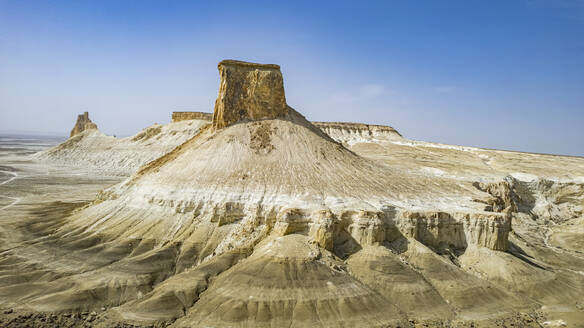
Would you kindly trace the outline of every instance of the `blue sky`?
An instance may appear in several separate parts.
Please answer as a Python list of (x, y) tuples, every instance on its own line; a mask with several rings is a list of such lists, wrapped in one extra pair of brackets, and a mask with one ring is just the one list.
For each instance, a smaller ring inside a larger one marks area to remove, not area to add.
[(155, 122), (167, 123), (173, 110), (212, 111), (218, 88), (217, 62), (226, 58), (280, 64), (284, 75), (288, 103), (311, 120), (330, 121), (350, 121), (391, 125), (408, 138), (471, 146), (584, 156), (584, 0), (440, 1), (321, 2), (313, 1), (268, 2), (122, 1), (0, 1), (0, 131), (32, 131), (68, 134), (78, 113), (88, 111), (101, 130), (109, 134), (130, 135)]

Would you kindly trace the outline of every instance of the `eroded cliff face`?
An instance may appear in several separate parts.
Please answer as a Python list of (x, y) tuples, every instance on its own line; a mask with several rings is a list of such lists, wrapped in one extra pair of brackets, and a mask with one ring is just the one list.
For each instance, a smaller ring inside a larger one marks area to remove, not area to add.
[(505, 215), (481, 213), (457, 213), (435, 212), (406, 212), (402, 213), (398, 223), (399, 229), (405, 236), (413, 238), (417, 240), (438, 252), (442, 253), (447, 250), (464, 250), (470, 245), (489, 248), (489, 249), (499, 251), (506, 251), (508, 247), (508, 236), (511, 229), (511, 216)]
[(221, 81), (213, 116), (213, 126), (218, 129), (223, 128), (238, 122), (265, 119), (272, 119), (285, 116), (288, 112), (283, 85), (283, 79), (279, 65), (250, 63), (232, 60), (223, 60), (218, 65)]
[(336, 141), (348, 145), (352, 145), (357, 143), (370, 142), (378, 142), (394, 140), (402, 140), (403, 138), (400, 133), (390, 126), (340, 122), (311, 122)]
[(82, 114), (78, 115), (77, 121), (75, 125), (70, 134), (70, 138), (86, 130), (90, 130), (93, 129), (97, 130), (97, 125), (90, 120), (89, 117), (88, 112), (84, 112), (84, 114)]

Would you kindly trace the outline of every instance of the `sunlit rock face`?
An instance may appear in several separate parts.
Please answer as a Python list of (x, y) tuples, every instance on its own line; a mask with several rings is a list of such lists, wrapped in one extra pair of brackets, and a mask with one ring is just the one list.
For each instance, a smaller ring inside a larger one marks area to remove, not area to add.
[(84, 114), (82, 114), (78, 115), (77, 121), (75, 125), (70, 134), (70, 138), (86, 130), (95, 129), (97, 129), (97, 125), (90, 120), (89, 117), (88, 112), (84, 112)]
[(506, 251), (508, 248), (508, 236), (511, 229), (511, 217), (499, 214), (473, 213), (474, 214), (462, 213), (430, 212), (412, 212), (404, 211), (398, 221), (399, 230), (406, 236), (415, 239), (436, 251), (441, 252), (448, 248), (457, 249), (464, 249), (470, 245), (488, 248), (497, 251)]
[(270, 64), (260, 64), (229, 60), (223, 60), (218, 65), (221, 80), (218, 97), (215, 104), (213, 119), (213, 126), (217, 129), (223, 128), (238, 122), (251, 120), (272, 119), (284, 116), (288, 113), (283, 83), (283, 78), (278, 65)]

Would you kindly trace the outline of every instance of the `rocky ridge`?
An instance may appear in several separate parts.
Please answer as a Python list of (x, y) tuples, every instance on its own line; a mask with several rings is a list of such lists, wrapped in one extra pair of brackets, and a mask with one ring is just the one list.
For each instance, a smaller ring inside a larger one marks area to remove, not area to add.
[(165, 125), (155, 124), (130, 137), (122, 138), (105, 135), (96, 128), (88, 129), (77, 133), (61, 144), (45, 151), (39, 152), (33, 156), (35, 160), (50, 163), (88, 168), (110, 174), (126, 176), (134, 172), (141, 166), (167, 153), (194, 136), (204, 127), (210, 123), (205, 120), (189, 120), (170, 123)]
[(191, 120), (200, 120), (211, 121), (212, 119), (212, 115), (211, 113), (201, 112), (172, 112), (172, 122), (174, 123), (182, 121)]
[(357, 123), (333, 122), (312, 122), (312, 124), (318, 127), (329, 136), (338, 142), (348, 145), (364, 142), (378, 142), (386, 140), (399, 140), (403, 139), (402, 135), (392, 127), (388, 126)]

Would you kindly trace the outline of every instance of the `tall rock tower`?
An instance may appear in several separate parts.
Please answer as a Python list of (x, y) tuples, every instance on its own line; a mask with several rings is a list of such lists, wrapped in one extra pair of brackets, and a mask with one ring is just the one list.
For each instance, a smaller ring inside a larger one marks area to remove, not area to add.
[(223, 60), (218, 65), (221, 78), (219, 92), (215, 105), (213, 117), (213, 128), (220, 129), (238, 122), (252, 120), (271, 119), (284, 116), (288, 113), (283, 84), (283, 78), (278, 65), (272, 64), (261, 64), (230, 60)]
[(70, 138), (86, 130), (93, 129), (97, 129), (97, 125), (90, 120), (88, 114), (88, 112), (84, 112), (83, 114), (78, 115), (77, 121), (75, 125), (70, 134)]

